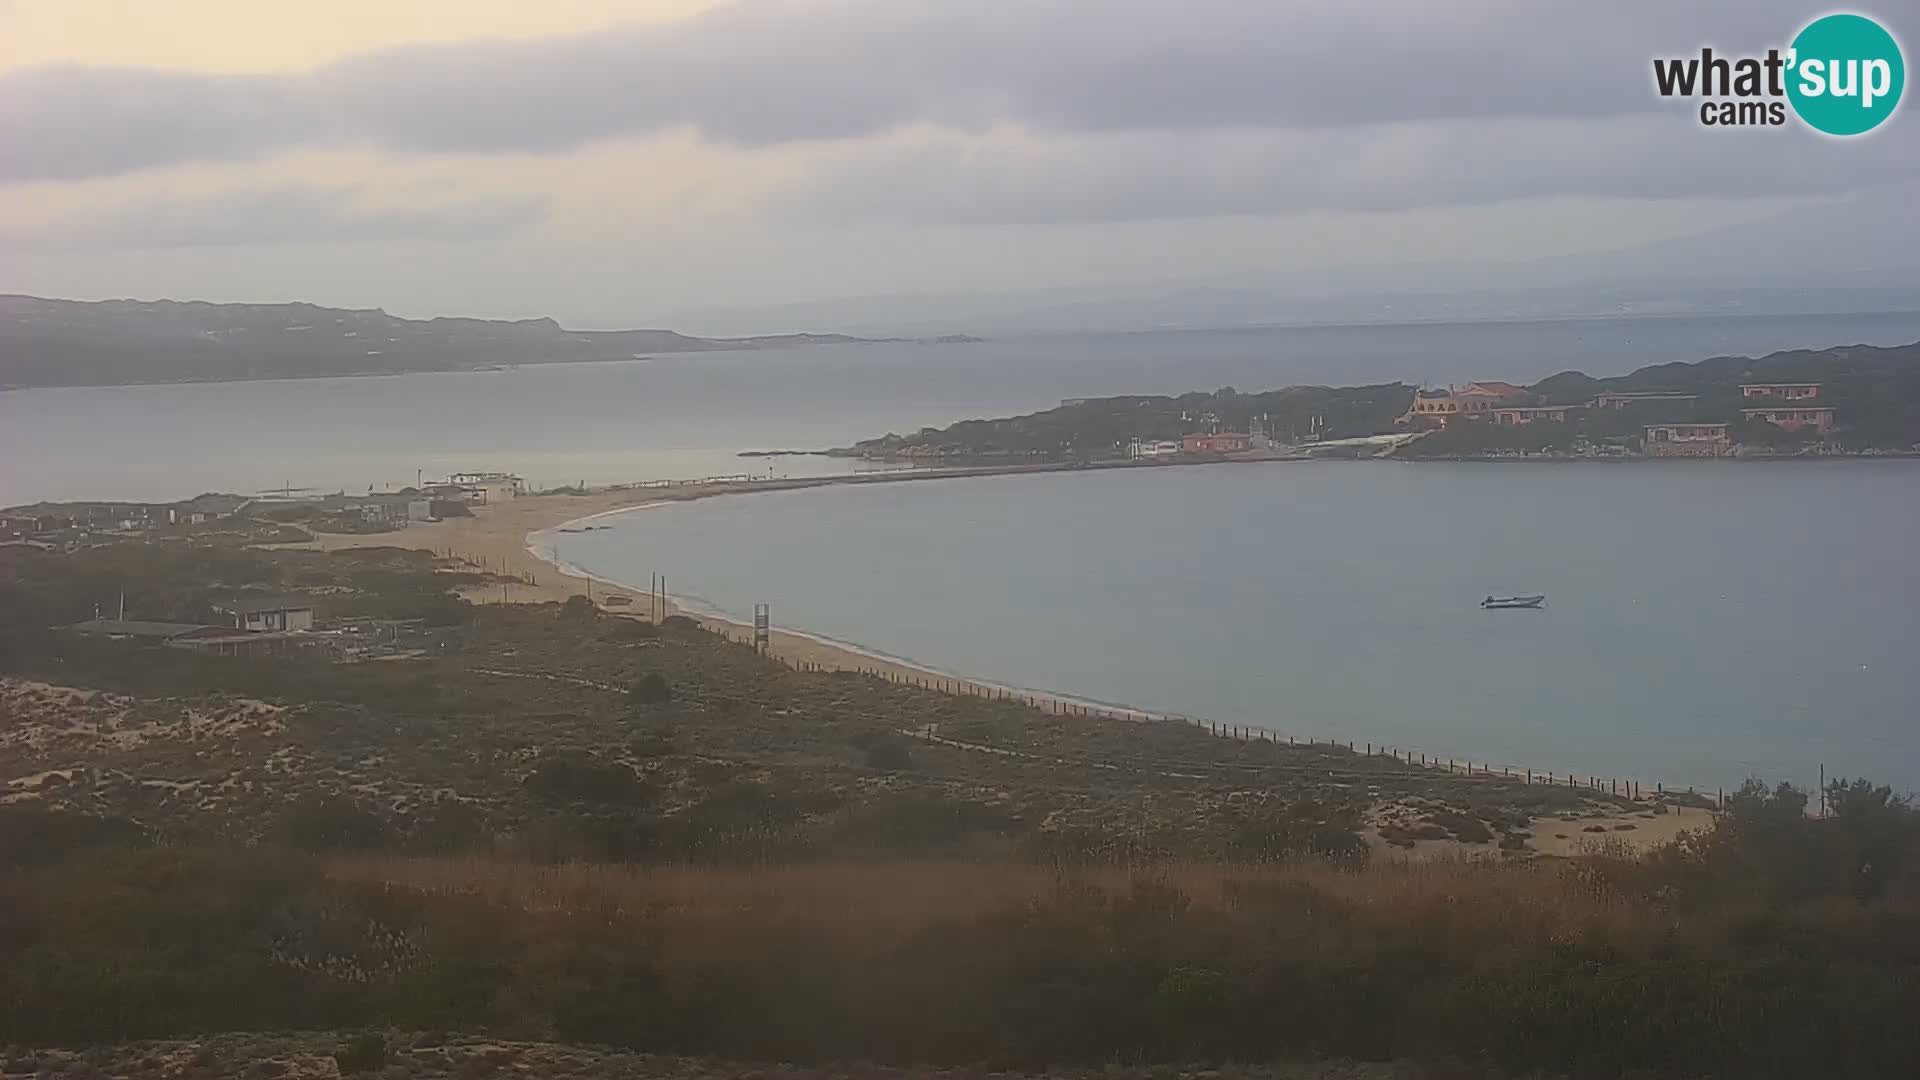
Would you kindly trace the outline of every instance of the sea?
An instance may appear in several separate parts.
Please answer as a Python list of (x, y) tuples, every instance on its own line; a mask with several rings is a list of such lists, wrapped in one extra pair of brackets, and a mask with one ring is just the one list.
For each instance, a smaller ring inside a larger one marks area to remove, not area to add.
[(45, 499), (175, 500), (207, 491), (394, 489), (456, 471), (513, 471), (540, 487), (757, 473), (787, 475), (846, 471), (847, 460), (806, 457), (740, 458), (742, 450), (819, 449), (968, 418), (1026, 413), (1074, 397), (1406, 380), (1437, 385), (1483, 378), (1528, 382), (1571, 368), (1608, 376), (1649, 364), (1845, 344), (1894, 345), (1920, 341), (1920, 311), (1901, 313), (1264, 328), (1036, 336), (951, 345), (884, 343), (729, 353), (667, 354), (649, 360), (378, 377), (0, 391), (0, 507)]
[[(738, 495), (617, 515), (610, 530), (542, 536), (567, 561), (639, 588), (656, 572), (691, 603), (740, 618), (767, 602), (776, 625), (1000, 685), (1463, 761), (1715, 790), (1754, 776), (1811, 785), (1823, 773), (1920, 787), (1920, 461), (1833, 460), (1773, 463), (1275, 463), (942, 480)], [(1530, 381), (1570, 368), (1602, 375), (1705, 356), (1920, 340), (1920, 313), (1285, 328), (1039, 336), (961, 345), (882, 343), (404, 376), (0, 392), (0, 506), (46, 499), (179, 499), (204, 491), (387, 490), (454, 471), (509, 470), (540, 487), (743, 474), (786, 476), (848, 471), (844, 458), (738, 456), (744, 450), (815, 449), (967, 418), (1034, 411), (1070, 397), (1319, 383)], [(1481, 611), (1484, 595), (1546, 593), (1540, 611)]]
[[(765, 602), (774, 624), (989, 683), (1324, 740), (1355, 741), (1481, 764), (1729, 791), (1750, 776), (1813, 786), (1823, 771), (1920, 790), (1920, 460), (1830, 460), (1818, 462), (1498, 463), (1306, 462), (976, 477), (750, 494), (672, 504), (602, 518), (608, 529), (537, 537), (571, 564), (641, 588), (657, 572), (695, 607), (743, 619)], [(1540, 610), (1481, 610), (1483, 596), (1546, 594)]]

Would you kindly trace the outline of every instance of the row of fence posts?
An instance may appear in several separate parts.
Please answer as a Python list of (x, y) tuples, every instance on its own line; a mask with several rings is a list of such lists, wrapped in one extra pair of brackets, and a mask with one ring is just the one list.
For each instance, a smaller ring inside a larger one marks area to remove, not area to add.
[[(847, 668), (775, 656), (778, 661), (793, 670), (808, 672), (850, 671), (893, 684), (909, 686), (959, 696), (1016, 701), (1050, 714), (1108, 720), (1129, 719), (1162, 719), (1148, 713), (1107, 711), (1054, 697), (1024, 694), (967, 681), (876, 667)], [(1367, 743), (1309, 740), (1303, 744), (1290, 734), (1284, 738), (1287, 746), (1326, 746), (1368, 756), (1383, 755), (1412, 766), (1489, 779), (1519, 780), (1524, 784), (1560, 785), (1560, 773), (1475, 763)], [(1188, 723), (1214, 736), (1246, 742), (1281, 743), (1281, 734), (1265, 729), (1177, 716), (1164, 718)], [(1639, 800), (1645, 796), (1641, 782), (1569, 773), (1565, 775), (1565, 786)], [(1715, 805), (1725, 808), (1725, 789), (1716, 790)], [(1662, 784), (1655, 784), (1654, 798), (1665, 798), (1668, 794)], [(1696, 789), (1688, 787), (1684, 794), (1697, 798)], [(731, 640), (736, 640), (730, 629), (722, 632)]]
[[(1183, 716), (1162, 717), (1134, 711), (1109, 711), (1051, 696), (1023, 694), (1000, 687), (882, 667), (846, 667), (768, 654), (788, 669), (804, 672), (848, 671), (894, 684), (959, 696), (1018, 702), (1052, 715), (1105, 720), (1136, 719), (1169, 719), (1190, 724), (1216, 737), (1248, 742), (1281, 743), (1279, 732), (1243, 725), (1231, 725)], [(1287, 746), (1326, 746), (1368, 756), (1384, 755), (1411, 766), (1492, 779), (1519, 780), (1524, 784), (1559, 785), (1560, 773), (1447, 759), (1370, 743), (1308, 740), (1303, 744), (1290, 734), (1284, 739)], [(1640, 800), (1644, 797), (1641, 782), (1567, 773), (1565, 786)], [(719, 631), (728, 641), (751, 645), (753, 639), (745, 633), (736, 638), (733, 626), (724, 624)], [(1681, 794), (1667, 792), (1663, 784), (1655, 784), (1654, 798)], [(1716, 791), (1715, 804), (1724, 809), (1726, 796), (1723, 788)], [(1697, 798), (1696, 789), (1688, 787), (1684, 794)]]
[(482, 556), (472, 556), (449, 549), (443, 550), (436, 549), (433, 553), (440, 558), (459, 561), (465, 564), (499, 576), (510, 577), (530, 586), (539, 584), (537, 577), (533, 572), (523, 571), (510, 571), (507, 567), (504, 559), (496, 563)]

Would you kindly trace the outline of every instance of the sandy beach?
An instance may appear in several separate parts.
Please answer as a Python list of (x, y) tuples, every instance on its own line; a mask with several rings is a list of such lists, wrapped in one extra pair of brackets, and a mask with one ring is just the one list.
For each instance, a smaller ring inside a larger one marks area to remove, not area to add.
[[(548, 561), (529, 547), (531, 535), (588, 518), (670, 502), (846, 483), (900, 482), (1006, 470), (927, 470), (910, 473), (665, 487), (607, 489), (581, 494), (526, 495), (496, 504), (473, 507), (472, 516), (412, 525), (392, 532), (368, 534), (316, 534), (312, 547), (321, 550), (385, 546), (427, 550), (516, 581), (503, 587), (488, 586), (465, 590), (471, 603), (558, 603), (589, 594), (609, 613), (636, 616), (647, 608), (631, 584), (589, 578)], [(1603, 837), (1642, 850), (1673, 840), (1681, 830), (1708, 827), (1714, 815), (1703, 810), (1671, 814), (1537, 819), (1531, 847), (1543, 854), (1571, 855)], [(867, 672), (888, 678), (938, 685), (953, 692), (995, 696), (1009, 693), (1002, 688), (878, 656), (777, 627), (770, 633), (769, 654), (794, 666)], [(1058, 696), (1042, 695), (1030, 698), (1040, 708), (1081, 711), (1121, 719), (1152, 719), (1152, 715), (1085, 703)], [(752, 628), (746, 623), (685, 610), (668, 596), (668, 614), (684, 615), (735, 640), (751, 641)], [(1419, 845), (1436, 850), (1390, 854), (1415, 858), (1472, 850), (1450, 842)], [(605, 607), (605, 596), (629, 595), (633, 606)]]
[[(1002, 470), (929, 470), (906, 474), (883, 474), (654, 488), (621, 488), (576, 495), (526, 495), (496, 504), (473, 507), (473, 516), (412, 525), (397, 531), (367, 534), (316, 534), (312, 547), (320, 551), (364, 547), (399, 547), (429, 551), (464, 561), (486, 572), (519, 579), (513, 584), (466, 590), (465, 598), (474, 603), (557, 603), (589, 594), (599, 603), (610, 593), (633, 597), (634, 607), (601, 607), (612, 614), (634, 614), (646, 604), (631, 584), (594, 579), (566, 570), (530, 550), (529, 536), (581, 519), (663, 503), (734, 494), (796, 489), (840, 483), (900, 482), (980, 474)], [(775, 628), (770, 634), (769, 653), (785, 662), (828, 670), (858, 670), (901, 680), (936, 681), (959, 691), (989, 696), (1003, 693), (1002, 688), (875, 656), (800, 633)], [(685, 615), (736, 640), (751, 641), (751, 624), (685, 610), (668, 598), (668, 614)], [(1034, 699), (1045, 707), (1084, 709), (1086, 704), (1052, 696)], [(1126, 710), (1102, 708), (1097, 712), (1127, 719)]]

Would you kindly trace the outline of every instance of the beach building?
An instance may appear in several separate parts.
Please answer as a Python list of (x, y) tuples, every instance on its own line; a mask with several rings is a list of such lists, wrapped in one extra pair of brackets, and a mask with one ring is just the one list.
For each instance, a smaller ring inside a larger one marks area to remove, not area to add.
[(1188, 453), (1228, 453), (1244, 451), (1250, 448), (1250, 438), (1246, 433), (1216, 432), (1187, 434), (1181, 440), (1182, 451)]
[(303, 631), (313, 628), (314, 612), (310, 599), (297, 596), (273, 596), (258, 598), (246, 598), (222, 605), (216, 605), (215, 610), (232, 617), (236, 629), (252, 632)]
[(490, 504), (502, 502), (524, 493), (525, 481), (516, 475), (500, 472), (463, 472), (452, 474), (449, 478), (450, 485), (470, 491), (475, 497), (470, 500), (483, 504)]
[(1829, 430), (1833, 422), (1834, 410), (1829, 407), (1795, 407), (1773, 406), (1762, 408), (1747, 408), (1741, 410), (1743, 418), (1749, 421), (1764, 421), (1786, 430), (1800, 430), (1810, 428), (1822, 432)]
[(1564, 423), (1568, 421), (1570, 410), (1576, 407), (1560, 405), (1562, 406), (1517, 406), (1492, 409), (1490, 416), (1495, 424), (1510, 426), (1523, 426), (1538, 422)]
[(66, 627), (68, 632), (87, 637), (180, 649), (222, 656), (259, 656), (283, 654), (301, 646), (303, 642), (299, 635), (281, 632), (253, 633), (226, 627), (158, 621), (101, 618), (83, 621)]
[(1129, 441), (1128, 450), (1128, 458), (1133, 459), (1169, 457), (1182, 453), (1183, 445), (1182, 441), (1158, 440), (1146, 440), (1136, 437)]
[(1743, 398), (1762, 398), (1786, 401), (1810, 401), (1820, 397), (1821, 383), (1757, 383), (1755, 384), (1741, 384), (1740, 388)]
[(171, 643), (194, 633), (214, 629), (201, 624), (178, 623), (174, 622), (101, 618), (87, 620), (67, 626), (67, 631), (83, 636), (116, 640), (129, 640), (157, 644)]
[(1654, 456), (1722, 456), (1730, 453), (1731, 447), (1727, 423), (1681, 423), (1646, 425), (1644, 442), (1647, 453)]
[(168, 646), (219, 656), (252, 657), (285, 655), (318, 644), (313, 636), (290, 631), (257, 632), (221, 627), (206, 627), (166, 642)]

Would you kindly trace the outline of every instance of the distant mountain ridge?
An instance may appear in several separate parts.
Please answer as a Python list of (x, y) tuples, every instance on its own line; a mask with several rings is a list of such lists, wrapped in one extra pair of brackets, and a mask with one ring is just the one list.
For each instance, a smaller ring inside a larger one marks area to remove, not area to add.
[[(511, 320), (447, 317), (408, 320), (377, 309), (338, 309), (302, 303), (251, 304), (164, 300), (76, 301), (0, 294), (0, 389), (317, 377), (482, 369), (504, 365), (622, 360), (651, 354), (741, 350), (881, 341), (839, 334), (784, 334), (734, 338), (699, 338), (664, 329), (597, 331), (568, 330), (550, 318)], [(943, 341), (973, 341), (956, 335)]]

